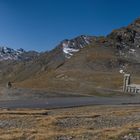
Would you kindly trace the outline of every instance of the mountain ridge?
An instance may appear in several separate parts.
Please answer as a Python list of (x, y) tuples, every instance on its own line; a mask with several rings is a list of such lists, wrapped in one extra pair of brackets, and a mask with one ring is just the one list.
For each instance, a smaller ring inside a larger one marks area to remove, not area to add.
[[(83, 35), (77, 37), (73, 39), (68, 40), (64, 40), (57, 45), (54, 49), (48, 52), (43, 52), (33, 59), (29, 61), (25, 62), (12, 62), (12, 65), (8, 63), (8, 67), (12, 69), (10, 73), (1, 71), (0, 75), (5, 75), (0, 80), (2, 84), (5, 78), (5, 81), (14, 81), (16, 86), (35, 88), (45, 88), (59, 91), (60, 90), (66, 91), (89, 92), (93, 92), (97, 87), (104, 88), (120, 89), (122, 85), (122, 81), (123, 73), (133, 73), (133, 75), (140, 75), (140, 46), (139, 48), (140, 42), (139, 40), (140, 36), (140, 19), (138, 19), (126, 27), (121, 28), (113, 31), (108, 35), (104, 37), (87, 36)], [(106, 83), (103, 81), (108, 81)], [(13, 70), (13, 66), (15, 67)]]

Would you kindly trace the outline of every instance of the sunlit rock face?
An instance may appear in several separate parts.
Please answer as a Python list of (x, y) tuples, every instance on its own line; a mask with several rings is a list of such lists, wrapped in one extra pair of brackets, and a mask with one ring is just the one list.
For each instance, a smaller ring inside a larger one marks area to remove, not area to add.
[(112, 41), (110, 42), (115, 46), (118, 51), (120, 56), (131, 61), (134, 61), (140, 63), (140, 18), (137, 19), (131, 24), (126, 27), (121, 28), (117, 30), (114, 30), (109, 36), (108, 34), (108, 38)]

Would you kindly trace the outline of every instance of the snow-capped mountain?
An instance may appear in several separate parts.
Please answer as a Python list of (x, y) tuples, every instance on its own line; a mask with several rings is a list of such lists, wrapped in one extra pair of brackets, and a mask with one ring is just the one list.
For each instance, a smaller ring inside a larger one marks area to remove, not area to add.
[(80, 49), (84, 47), (90, 45), (88, 44), (92, 43), (94, 37), (92, 36), (91, 36), (82, 35), (78, 37), (71, 40), (65, 40), (61, 42), (60, 46), (62, 46), (63, 52), (66, 58), (72, 58), (70, 57), (74, 55), (73, 54), (80, 51)]
[(0, 61), (7, 60), (16, 60), (20, 59), (21, 54), (25, 52), (23, 49), (18, 49), (16, 50), (11, 48), (5, 47), (0, 47)]
[(90, 36), (82, 35), (75, 38), (71, 39), (66, 39), (61, 42), (52, 50), (48, 52), (46, 52), (42, 54), (41, 53), (39, 57), (38, 58), (38, 62), (42, 65), (43, 63), (43, 69), (55, 69), (63, 65), (68, 59), (72, 58), (72, 56), (76, 54), (80, 51), (85, 47), (92, 44), (92, 42), (96, 40), (97, 38), (98, 37)]

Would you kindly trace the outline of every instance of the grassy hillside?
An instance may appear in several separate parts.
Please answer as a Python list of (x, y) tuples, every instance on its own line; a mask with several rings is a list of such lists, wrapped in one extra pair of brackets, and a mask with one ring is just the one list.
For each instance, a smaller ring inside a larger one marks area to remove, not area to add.
[(60, 67), (59, 68), (47, 71), (43, 71), (37, 75), (26, 80), (20, 82), (16, 82), (16, 86), (32, 88), (43, 88), (52, 90), (65, 91), (83, 92), (86, 93), (91, 94), (96, 91), (94, 90), (97, 88), (105, 88), (120, 89), (122, 85), (122, 81), (123, 77), (119, 72), (118, 63), (119, 63), (117, 58), (114, 54), (113, 49), (109, 49), (105, 47), (91, 46), (87, 46), (89, 47), (84, 48), (78, 53), (75, 54), (72, 58), (68, 60)]

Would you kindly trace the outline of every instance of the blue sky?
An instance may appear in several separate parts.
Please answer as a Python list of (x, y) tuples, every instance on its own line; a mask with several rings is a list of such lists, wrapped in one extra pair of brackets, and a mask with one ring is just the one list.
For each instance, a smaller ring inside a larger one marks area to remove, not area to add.
[(0, 0), (0, 46), (7, 46), (15, 49), (19, 48), (23, 48), (26, 50), (30, 50), (43, 51), (50, 50), (56, 46), (59, 42), (65, 39), (70, 39), (82, 34), (89, 35), (106, 35), (114, 29), (127, 25), (140, 16), (140, 7), (139, 9), (140, 1), (138, 0)]

